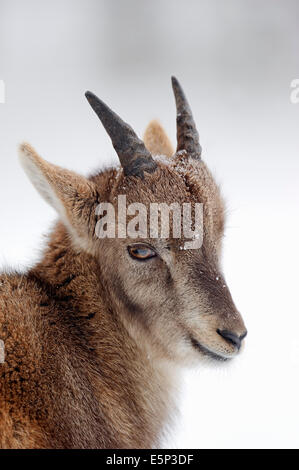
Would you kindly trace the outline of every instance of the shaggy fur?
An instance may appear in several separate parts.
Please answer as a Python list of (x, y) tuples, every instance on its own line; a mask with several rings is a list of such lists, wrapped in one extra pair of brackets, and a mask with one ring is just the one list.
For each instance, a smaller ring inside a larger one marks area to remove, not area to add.
[[(240, 336), (244, 331), (244, 324), (234, 305), (219, 266), (219, 258), (224, 227), (224, 209), (217, 185), (203, 162), (191, 160), (184, 152), (172, 158), (157, 158), (158, 170), (142, 178), (125, 177), (120, 169), (107, 170), (88, 179), (45, 162), (28, 144), (21, 147), (22, 164), (43, 197), (57, 209), (60, 219), (49, 239), (47, 248), (40, 262), (24, 275), (13, 273), (0, 275), (0, 337), (5, 343), (5, 363), (0, 365), (0, 448), (149, 448), (157, 446), (174, 411), (178, 371), (183, 364), (196, 363), (203, 354), (226, 358), (235, 355), (235, 348), (217, 333), (217, 329), (233, 330)], [(96, 216), (95, 210), (100, 201), (116, 203), (117, 194), (126, 194), (128, 203), (139, 201), (147, 205), (151, 202), (204, 202), (204, 244), (200, 250), (181, 250), (183, 240), (170, 239), (140, 240), (155, 247), (159, 257), (141, 263), (128, 257), (127, 246), (139, 240), (120, 239), (98, 239), (95, 235)], [(154, 121), (146, 131), (145, 144), (152, 153), (172, 155), (171, 145), (161, 126)]]

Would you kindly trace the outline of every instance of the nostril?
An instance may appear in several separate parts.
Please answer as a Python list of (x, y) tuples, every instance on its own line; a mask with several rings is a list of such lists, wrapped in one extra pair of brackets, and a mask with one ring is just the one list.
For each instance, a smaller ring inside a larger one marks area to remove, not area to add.
[(239, 336), (232, 332), (227, 330), (221, 330), (217, 329), (217, 333), (221, 336), (226, 340), (235, 346), (236, 346), (239, 350), (241, 346), (241, 342), (244, 336), (243, 335), (239, 337)]

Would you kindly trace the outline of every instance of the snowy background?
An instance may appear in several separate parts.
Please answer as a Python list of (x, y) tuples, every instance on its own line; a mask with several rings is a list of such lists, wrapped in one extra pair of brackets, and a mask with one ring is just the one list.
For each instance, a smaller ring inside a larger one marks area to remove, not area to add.
[(299, 447), (299, 390), (298, 223), (299, 106), (290, 102), (290, 82), (299, 76), (299, 3), (295, 0), (251, 0), (185, 0), (50, 0), (0, 0), (0, 78), (6, 84), (6, 103), (0, 105), (0, 264), (23, 268), (37, 258), (42, 236), (55, 218), (55, 214), (36, 193), (19, 166), (16, 153), (17, 144), (25, 139), (33, 144), (43, 157), (54, 163), (85, 173), (117, 160), (109, 139), (83, 97), (86, 89), (92, 90), (108, 103), (142, 135), (149, 120), (157, 116), (175, 141), (175, 108), (169, 78), (174, 73), (183, 84), (192, 107), (201, 137), (204, 158), (221, 184), (228, 204), (229, 216), (225, 241), (224, 272), (235, 301), (242, 314), (249, 332), (244, 353), (228, 368), (201, 368), (196, 372), (188, 372), (182, 403), (182, 421), (174, 436), (166, 445), (194, 448), (237, 447)]

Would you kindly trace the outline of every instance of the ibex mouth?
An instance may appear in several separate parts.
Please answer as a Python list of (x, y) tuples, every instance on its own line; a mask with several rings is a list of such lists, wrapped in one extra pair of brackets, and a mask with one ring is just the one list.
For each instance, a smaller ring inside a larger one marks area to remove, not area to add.
[(194, 348), (198, 350), (202, 354), (205, 356), (206, 356), (218, 361), (226, 361), (230, 359), (229, 357), (225, 357), (215, 352), (210, 350), (204, 346), (192, 337), (191, 338), (191, 342)]

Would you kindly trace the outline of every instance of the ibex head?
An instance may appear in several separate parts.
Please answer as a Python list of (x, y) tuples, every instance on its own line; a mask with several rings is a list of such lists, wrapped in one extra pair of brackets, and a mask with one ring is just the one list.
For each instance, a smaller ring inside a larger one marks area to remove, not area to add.
[[(107, 131), (120, 160), (121, 168), (107, 170), (88, 179), (46, 162), (26, 143), (21, 146), (21, 161), (31, 180), (41, 194), (58, 212), (70, 234), (73, 246), (78, 250), (86, 252), (97, 260), (101, 274), (100, 283), (113, 311), (118, 312), (122, 322), (140, 344), (143, 340), (148, 349), (164, 357), (183, 362), (197, 360), (200, 355), (222, 360), (235, 356), (240, 349), (246, 330), (242, 319), (234, 304), (220, 268), (221, 245), (225, 220), (224, 207), (219, 190), (211, 174), (202, 160), (198, 134), (189, 105), (177, 80), (173, 77), (172, 81), (177, 110), (177, 151), (170, 156), (169, 146), (163, 146), (167, 139), (160, 127), (155, 138), (147, 138), (143, 144), (131, 127), (127, 124), (92, 93), (87, 92), (86, 97)], [(115, 237), (97, 237), (98, 211), (99, 203), (103, 202), (111, 204), (116, 217), (120, 216), (119, 195), (126, 196), (126, 205), (138, 203), (138, 208), (143, 207), (150, 213), (150, 204), (191, 204), (194, 218), (194, 204), (203, 203), (203, 238), (201, 246), (195, 249), (186, 249), (186, 236), (178, 238), (172, 235), (152, 237), (149, 226), (147, 233), (134, 238), (121, 228)], [(166, 156), (154, 158), (153, 150), (158, 148), (161, 141), (161, 153), (165, 150)]]

